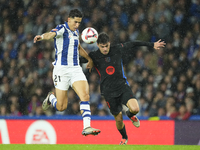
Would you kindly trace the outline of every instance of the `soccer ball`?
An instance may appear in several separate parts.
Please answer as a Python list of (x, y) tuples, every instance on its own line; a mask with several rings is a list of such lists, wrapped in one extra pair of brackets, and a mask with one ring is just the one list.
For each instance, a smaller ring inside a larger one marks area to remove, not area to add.
[(98, 38), (98, 33), (95, 29), (91, 27), (89, 27), (85, 28), (82, 32), (81, 37), (84, 42), (88, 44), (91, 44), (96, 42)]

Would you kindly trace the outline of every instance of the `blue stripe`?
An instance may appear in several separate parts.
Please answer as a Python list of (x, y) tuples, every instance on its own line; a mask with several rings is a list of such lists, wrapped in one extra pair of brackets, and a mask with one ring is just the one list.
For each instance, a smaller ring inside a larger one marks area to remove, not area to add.
[(74, 49), (73, 62), (74, 66), (77, 66), (78, 64), (78, 57), (77, 59), (78, 53), (78, 40), (74, 40)]
[(55, 61), (54, 65), (56, 65), (57, 61), (57, 51), (58, 53), (56, 42), (56, 38), (54, 38), (54, 46), (56, 50), (55, 55)]
[(67, 22), (65, 22), (66, 28), (68, 28), (70, 31), (70, 29)]
[(77, 30), (78, 36), (79, 34), (79, 30), (77, 28), (76, 32)]
[(52, 101), (52, 105), (53, 105), (55, 100), (57, 99), (55, 98), (54, 98), (50, 101)]
[(89, 101), (82, 101), (81, 100), (80, 105), (83, 104), (89, 104)]
[(123, 77), (126, 81), (127, 84), (129, 85), (129, 84), (125, 75), (124, 72), (122, 60), (121, 59), (121, 63), (122, 69)]
[(65, 31), (63, 35), (63, 47), (61, 59), (61, 65), (68, 65), (68, 60), (67, 59), (68, 55), (69, 41), (68, 33), (65, 28)]
[[(65, 26), (61, 25), (57, 25), (56, 28), (57, 29), (59, 30), (63, 28)], [(53, 32), (55, 30), (50, 31)], [(57, 31), (56, 30), (56, 32), (57, 32)]]
[(56, 107), (57, 101), (55, 103), (54, 109), (55, 107), (56, 111), (58, 111)]
[(55, 32), (56, 34), (56, 36), (54, 38), (54, 46), (56, 50), (55, 55), (55, 61), (54, 65), (56, 65), (57, 61), (57, 52), (58, 52), (56, 43), (57, 31), (58, 31), (63, 28), (63, 25), (57, 25), (56, 29), (58, 30), (51, 30), (51, 32)]
[(91, 115), (87, 114), (85, 116), (81, 116), (84, 118), (85, 117), (91, 117)]

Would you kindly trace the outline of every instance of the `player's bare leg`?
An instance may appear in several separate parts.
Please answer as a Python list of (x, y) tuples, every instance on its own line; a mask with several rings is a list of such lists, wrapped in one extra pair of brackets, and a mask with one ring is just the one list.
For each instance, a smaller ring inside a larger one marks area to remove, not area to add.
[(116, 125), (117, 129), (121, 130), (124, 126), (122, 113), (121, 111), (118, 115), (114, 115), (115, 121), (116, 121)]
[(86, 136), (87, 135), (98, 135), (101, 131), (99, 129), (95, 129), (91, 127), (91, 116), (89, 100), (90, 96), (89, 95), (89, 86), (87, 81), (77, 81), (75, 82), (74, 82), (72, 86), (75, 92), (76, 92), (80, 99), (81, 100), (80, 105), (80, 109), (83, 119), (83, 129), (82, 134)]
[(56, 88), (56, 94), (57, 100), (56, 109), (59, 111), (64, 111), (67, 107), (68, 103), (67, 90), (61, 90)]
[(127, 103), (127, 105), (129, 109), (130, 110), (126, 111), (127, 116), (129, 117), (135, 127), (140, 127), (140, 123), (139, 119), (135, 116), (139, 111), (139, 106), (137, 100), (133, 98), (134, 99), (130, 99)]
[(128, 138), (126, 133), (125, 124), (123, 122), (123, 118), (122, 113), (121, 111), (118, 115), (114, 115), (115, 120), (116, 122), (116, 126), (118, 130), (122, 136), (122, 138), (119, 144), (120, 145), (126, 145), (128, 141)]
[(53, 92), (49, 92), (46, 98), (43, 102), (42, 108), (44, 109), (42, 110), (47, 110), (50, 105), (52, 104), (53, 107), (58, 111), (64, 111), (67, 107), (68, 103), (67, 90), (61, 90), (56, 88), (55, 91), (56, 89), (56, 98)]

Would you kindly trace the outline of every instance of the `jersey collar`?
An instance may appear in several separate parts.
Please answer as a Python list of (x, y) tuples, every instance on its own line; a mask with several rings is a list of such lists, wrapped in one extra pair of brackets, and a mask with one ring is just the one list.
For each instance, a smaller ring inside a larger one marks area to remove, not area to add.
[[(69, 27), (68, 22), (65, 21), (66, 28), (70, 30), (71, 32), (77, 36), (78, 35), (78, 29), (75, 30), (77, 31), (72, 31)], [(76, 34), (77, 32), (77, 35)]]
[(69, 27), (67, 22), (65, 22), (66, 28), (70, 30), (71, 32), (71, 29)]

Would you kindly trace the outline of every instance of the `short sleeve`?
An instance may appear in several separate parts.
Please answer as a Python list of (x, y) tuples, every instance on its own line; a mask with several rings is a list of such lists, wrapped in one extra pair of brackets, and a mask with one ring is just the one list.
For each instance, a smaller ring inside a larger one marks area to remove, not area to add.
[(56, 34), (55, 38), (59, 37), (59, 36), (63, 35), (63, 34), (65, 30), (65, 29), (63, 25), (58, 25), (57, 27), (51, 30), (51, 32), (55, 32)]

